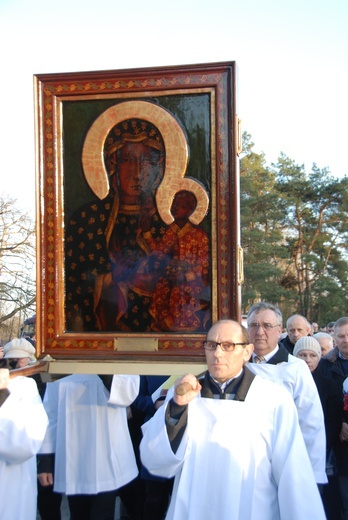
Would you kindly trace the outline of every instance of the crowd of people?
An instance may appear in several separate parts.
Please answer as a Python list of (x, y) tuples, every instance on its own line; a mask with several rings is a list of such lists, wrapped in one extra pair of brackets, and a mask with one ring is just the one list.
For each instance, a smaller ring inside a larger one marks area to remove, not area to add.
[(298, 314), (289, 317), (284, 331), (281, 310), (270, 302), (259, 302), (251, 307), (247, 316), (247, 328), (229, 318), (215, 322), (208, 331), (204, 342), (207, 370), (202, 376), (186, 374), (172, 385), (167, 376), (73, 374), (45, 384), (36, 377), (17, 376), (16, 369), (28, 366), (35, 360), (35, 346), (25, 338), (15, 338), (1, 349), (0, 388), (0, 519), (36, 520), (38, 513), (42, 520), (60, 520), (62, 496), (67, 496), (71, 520), (114, 520), (116, 498), (120, 497), (122, 518), (133, 520), (213, 520), (303, 520), (314, 519), (348, 520), (348, 317), (342, 317), (322, 328)]

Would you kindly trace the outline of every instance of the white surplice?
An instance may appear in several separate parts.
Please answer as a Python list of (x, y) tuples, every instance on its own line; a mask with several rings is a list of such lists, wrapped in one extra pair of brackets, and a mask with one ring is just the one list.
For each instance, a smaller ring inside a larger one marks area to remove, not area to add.
[(0, 520), (35, 520), (37, 511), (37, 476), (36, 455), (40, 448), (48, 425), (48, 420), (34, 380), (30, 378), (18, 376), (10, 381), (9, 386), (10, 395), (0, 408)]
[(317, 483), (327, 483), (326, 469), (326, 436), (323, 411), (316, 385), (312, 375), (307, 365), (304, 361), (289, 354), (288, 361), (274, 365), (267, 363), (255, 364), (257, 363), (248, 363), (247, 367), (254, 373), (266, 378), (274, 381), (285, 387), (290, 393), (293, 398), (298, 414), (300, 426)]
[(188, 425), (176, 454), (172, 453), (165, 424), (165, 406), (161, 407), (152, 419), (143, 426), (144, 436), (141, 443), (141, 457), (143, 463), (151, 473), (164, 477), (175, 477), (172, 499), (167, 515), (166, 520), (307, 520), (311, 518), (326, 520), (321, 500), (298, 422), (296, 409), (289, 393), (274, 383), (255, 376), (244, 402), (229, 400), (220, 400), (197, 397), (188, 406)]
[(61, 379), (53, 383), (48, 383), (44, 399), (44, 405), (49, 418), (49, 426), (40, 453), (55, 453), (54, 490), (68, 495), (81, 494), (91, 494), (118, 489), (134, 479), (138, 473), (134, 452), (128, 428), (126, 407), (130, 405), (138, 395), (140, 376), (117, 375), (113, 376), (110, 393), (97, 375), (87, 375), (75, 374)]

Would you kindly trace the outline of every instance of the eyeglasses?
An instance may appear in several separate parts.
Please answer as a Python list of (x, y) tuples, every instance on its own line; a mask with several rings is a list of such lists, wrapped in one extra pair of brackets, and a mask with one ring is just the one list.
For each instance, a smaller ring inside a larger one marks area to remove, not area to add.
[(273, 325), (269, 323), (259, 323), (251, 322), (253, 323), (248, 323), (248, 328), (251, 329), (257, 329), (260, 327), (267, 331), (273, 330), (272, 329), (280, 326), (280, 324)]
[(212, 351), (216, 350), (219, 345), (223, 351), (230, 352), (234, 351), (236, 346), (239, 345), (244, 346), (248, 344), (249, 343), (237, 343), (225, 341), (223, 342), (208, 341), (210, 340), (203, 342), (204, 349), (209, 350), (207, 351)]

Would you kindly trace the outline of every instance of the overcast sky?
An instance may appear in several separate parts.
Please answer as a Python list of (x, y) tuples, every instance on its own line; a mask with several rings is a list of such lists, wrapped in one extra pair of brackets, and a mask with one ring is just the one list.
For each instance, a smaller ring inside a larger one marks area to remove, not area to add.
[(238, 90), (239, 110), (243, 128), (251, 134), (257, 151), (264, 151), (268, 163), (275, 161), (281, 151), (310, 171), (313, 161), (321, 168), (328, 167), (334, 177), (341, 177), (348, 174), (347, 148), (348, 94), (348, 0), (342, 0), (176, 0), (128, 1), (112, 0), (44, 0), (0, 0), (1, 96), (0, 136), (1, 193), (16, 197), (19, 205), (34, 212), (35, 200), (35, 168), (33, 74), (101, 70), (231, 61), (236, 61), (239, 72)]

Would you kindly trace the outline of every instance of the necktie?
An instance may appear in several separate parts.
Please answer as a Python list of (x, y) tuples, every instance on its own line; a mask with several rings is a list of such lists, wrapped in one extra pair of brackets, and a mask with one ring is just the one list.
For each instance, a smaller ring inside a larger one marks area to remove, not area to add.
[(265, 360), (266, 359), (262, 356), (259, 356), (255, 355), (253, 359), (253, 362), (258, 364), (264, 362)]

